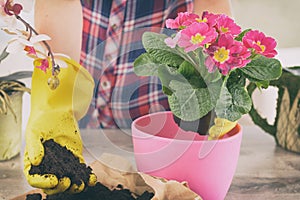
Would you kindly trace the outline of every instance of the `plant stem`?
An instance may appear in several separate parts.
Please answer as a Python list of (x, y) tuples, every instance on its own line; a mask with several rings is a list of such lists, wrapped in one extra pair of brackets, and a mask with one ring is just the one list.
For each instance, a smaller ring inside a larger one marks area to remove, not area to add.
[[(28, 39), (30, 39), (32, 35), (32, 31), (35, 35), (39, 35), (39, 33), (28, 23), (21, 17), (19, 15), (15, 15), (16, 19), (22, 22), (22, 23), (27, 27), (25, 28), (30, 30), (30, 34)], [(42, 42), (45, 46), (48, 51), (48, 55), (50, 56), (52, 64), (52, 75), (54, 75), (54, 68), (55, 70), (54, 66), (56, 65), (55, 62), (53, 53), (50, 46), (46, 41), (42, 41)]]

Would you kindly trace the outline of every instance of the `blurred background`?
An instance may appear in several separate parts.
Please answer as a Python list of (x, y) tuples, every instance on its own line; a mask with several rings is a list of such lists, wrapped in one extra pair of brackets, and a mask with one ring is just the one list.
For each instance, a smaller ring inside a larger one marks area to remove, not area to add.
[(233, 15), (238, 24), (242, 26), (242, 28), (248, 28), (250, 27), (258, 29), (262, 31), (266, 34), (272, 36), (277, 39), (279, 48), (300, 47), (300, 43), (299, 36), (300, 28), (299, 24), (300, 14), (299, 10), (300, 8), (300, 0), (290, 0), (286, 1), (280, 0), (232, 0)]
[[(258, 29), (262, 31), (267, 35), (276, 38), (278, 45), (278, 54), (277, 58), (281, 60), (283, 66), (289, 66), (300, 65), (300, 42), (299, 38), (300, 28), (299, 24), (300, 14), (300, 0), (290, 0), (286, 1), (280, 0), (232, 0), (233, 15), (237, 23), (244, 29), (249, 28)], [(275, 116), (276, 89), (270, 88), (262, 93), (258, 92), (254, 93), (254, 103), (261, 114), (266, 117), (271, 124)], [(0, 76), (20, 70), (32, 70), (32, 60), (27, 58), (25, 55), (11, 55), (0, 64)], [(30, 97), (28, 94), (24, 94), (23, 115), (23, 127), (25, 128), (29, 114), (30, 106)], [(0, 50), (1, 52), (9, 38), (6, 34), (0, 31)], [(33, 25), (33, 7), (29, 13), (24, 13), (21, 15)], [(251, 121), (247, 115), (240, 122), (244, 124), (251, 124)], [(30, 79), (24, 81), (30, 88)], [(0, 20), (0, 26), (4, 26), (3, 25)]]

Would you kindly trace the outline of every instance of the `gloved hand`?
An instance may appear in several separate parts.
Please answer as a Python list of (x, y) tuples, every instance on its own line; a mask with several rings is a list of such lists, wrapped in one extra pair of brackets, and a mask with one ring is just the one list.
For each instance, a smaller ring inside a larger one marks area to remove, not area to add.
[(209, 130), (209, 138), (210, 140), (217, 139), (221, 138), (223, 136), (231, 130), (237, 125), (237, 121), (235, 121), (233, 122), (226, 119), (220, 118), (215, 118), (214, 123), (214, 124)]
[[(47, 140), (52, 139), (57, 143), (71, 151), (75, 156), (79, 158), (80, 163), (85, 163), (84, 159), (82, 155), (82, 142), (77, 121), (84, 116), (87, 111), (89, 105), (93, 94), (94, 82), (91, 76), (84, 68), (74, 61), (69, 59), (63, 59), (68, 65), (67, 69), (62, 67), (58, 76), (60, 82), (59, 86), (54, 90), (50, 89), (47, 83), (52, 71), (48, 69), (46, 74), (42, 70), (35, 68), (32, 76), (31, 105), (31, 110), (30, 115), (26, 129), (25, 138), (26, 142), (24, 158), (24, 173), (29, 184), (36, 188), (41, 188), (47, 194), (53, 194), (62, 192), (68, 190), (71, 192), (81, 192), (85, 187), (83, 180), (81, 185), (71, 185), (70, 178), (66, 177), (59, 179), (53, 174), (40, 175), (36, 174), (30, 175), (29, 172), (31, 165), (38, 166), (41, 162), (44, 156), (44, 148), (42, 143)], [(97, 182), (95, 174), (90, 174), (89, 185), (93, 185)]]

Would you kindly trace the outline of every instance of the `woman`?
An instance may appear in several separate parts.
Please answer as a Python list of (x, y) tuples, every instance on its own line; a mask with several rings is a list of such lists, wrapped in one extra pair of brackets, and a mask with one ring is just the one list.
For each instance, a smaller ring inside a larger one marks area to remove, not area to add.
[[(35, 26), (39, 33), (48, 34), (52, 39), (50, 43), (52, 51), (66, 54), (78, 61), (93, 75), (96, 85), (93, 102), (85, 119), (81, 122), (84, 126), (110, 128), (128, 128), (134, 119), (149, 112), (153, 112), (161, 110), (168, 109), (167, 99), (163, 93), (158, 79), (151, 77), (137, 77), (132, 70), (134, 59), (144, 51), (141, 42), (141, 37), (144, 31), (168, 31), (164, 29), (166, 18), (175, 18), (178, 12), (192, 11), (201, 15), (202, 11), (207, 10), (211, 12), (230, 14), (230, 5), (229, 0), (198, 0), (194, 2), (190, 0), (105, 0), (101, 1), (85, 0), (36, 0), (35, 11)], [(34, 123), (26, 133), (26, 150), (24, 154), (24, 173), (30, 185), (34, 187), (43, 189), (46, 194), (53, 194), (63, 192), (67, 190), (71, 192), (80, 192), (86, 187), (84, 182), (72, 183), (69, 177), (58, 178), (53, 174), (42, 175), (29, 173), (32, 166), (39, 166), (44, 157), (44, 149), (42, 145), (44, 132), (35, 127)], [(82, 142), (77, 132), (62, 131), (55, 127), (58, 131), (47, 135), (62, 146), (72, 151), (74, 155), (84, 161), (82, 154)], [(92, 171), (87, 185), (94, 185), (97, 181)], [(65, 128), (72, 128), (67, 123)], [(68, 68), (70, 72), (74, 68)]]
[(66, 54), (78, 61), (93, 75), (96, 87), (94, 93), (94, 98), (87, 115), (80, 123), (81, 127), (104, 128), (126, 128), (130, 127), (132, 121), (139, 116), (149, 113), (169, 109), (166, 96), (162, 93), (161, 85), (157, 78), (149, 77), (137, 77), (133, 71), (133, 62), (135, 58), (143, 52), (141, 41), (142, 33), (146, 31), (162, 31), (165, 26), (165, 20), (168, 18), (175, 18), (178, 12), (193, 12), (201, 16), (202, 12), (206, 10), (211, 12), (231, 15), (230, 0), (150, 0), (107, 0), (103, 1), (81, 0), (53, 0), (49, 1), (41, 0), (36, 0), (35, 9), (35, 25), (39, 33), (44, 33), (49, 35), (52, 39), (50, 43), (53, 51)]

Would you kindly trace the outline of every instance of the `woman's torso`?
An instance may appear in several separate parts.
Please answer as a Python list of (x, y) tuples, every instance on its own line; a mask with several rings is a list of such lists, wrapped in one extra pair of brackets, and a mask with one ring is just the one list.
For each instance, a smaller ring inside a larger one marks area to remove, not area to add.
[(117, 127), (122, 128), (126, 128), (130, 127), (132, 121), (139, 116), (149, 113), (169, 109), (166, 96), (163, 94), (161, 84), (157, 77), (137, 77), (133, 71), (133, 65), (134, 59), (144, 52), (141, 40), (142, 32), (149, 31), (154, 31), (161, 32), (165, 25), (164, 21), (168, 18), (175, 18), (178, 12), (193, 11), (192, 0), (119, 0), (107, 0), (103, 1), (85, 0), (81, 0), (83, 11), (83, 29), (81, 59), (81, 64), (93, 75), (95, 82), (95, 95), (87, 116), (80, 122), (81, 126), (110, 128)]

